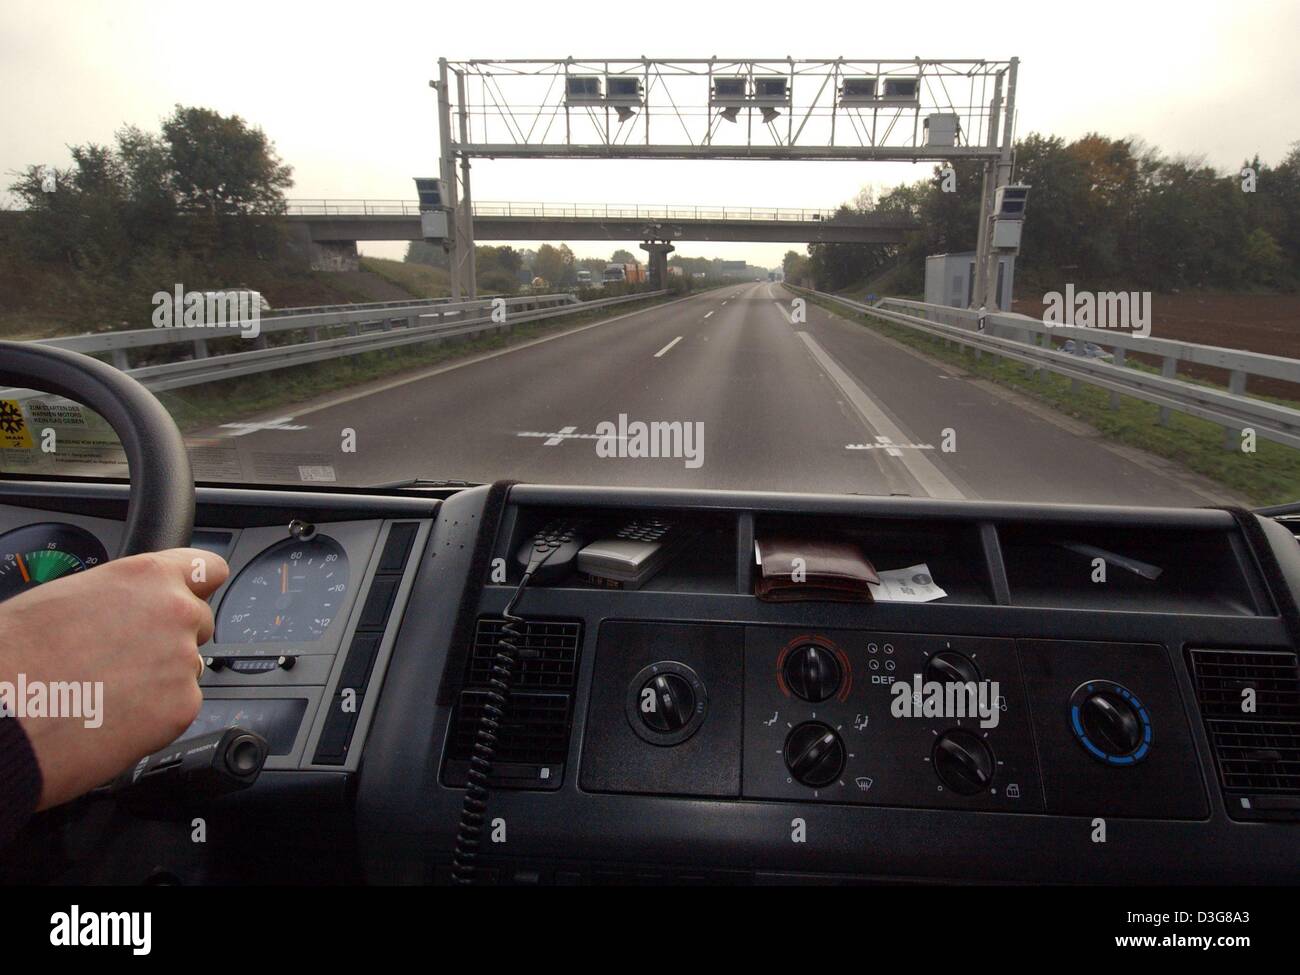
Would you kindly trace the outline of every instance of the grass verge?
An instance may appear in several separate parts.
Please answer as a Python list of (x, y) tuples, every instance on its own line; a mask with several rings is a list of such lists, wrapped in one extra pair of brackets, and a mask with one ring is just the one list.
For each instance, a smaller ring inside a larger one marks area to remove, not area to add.
[[(863, 325), (935, 359), (960, 366), (964, 372), (988, 380), (1048, 404), (1064, 414), (1087, 423), (1107, 438), (1178, 462), (1261, 506), (1300, 499), (1300, 451), (1259, 438), (1254, 453), (1225, 449), (1224, 428), (1208, 421), (1174, 412), (1166, 426), (1159, 423), (1159, 407), (1121, 394), (1117, 410), (1110, 407), (1110, 392), (1082, 383), (1074, 390), (1071, 380), (1043, 370), (1034, 378), (1025, 366), (989, 354), (977, 359), (972, 351), (950, 345), (947, 341), (845, 307), (828, 300), (805, 294), (805, 298), (842, 318)], [(1149, 369), (1138, 363), (1125, 363), (1131, 368)]]

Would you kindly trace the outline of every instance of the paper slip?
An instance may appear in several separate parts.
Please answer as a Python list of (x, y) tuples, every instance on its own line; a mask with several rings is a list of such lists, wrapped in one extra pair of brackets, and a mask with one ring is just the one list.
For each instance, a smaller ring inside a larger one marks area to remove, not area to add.
[(881, 583), (869, 583), (871, 593), (875, 601), (929, 602), (944, 597), (948, 594), (935, 583), (930, 574), (927, 564), (921, 563), (910, 567), (877, 572)]

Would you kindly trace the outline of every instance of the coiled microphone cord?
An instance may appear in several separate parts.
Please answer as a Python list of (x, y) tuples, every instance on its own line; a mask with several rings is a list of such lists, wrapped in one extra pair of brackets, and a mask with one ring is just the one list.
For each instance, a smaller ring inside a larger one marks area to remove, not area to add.
[(489, 795), (489, 783), (501, 725), (507, 709), (516, 661), (521, 651), (516, 641), (522, 642), (524, 619), (514, 614), (514, 610), (532, 575), (532, 570), (524, 575), (502, 615), (506, 621), (501, 630), (486, 693), (486, 698), (477, 727), (453, 855), (453, 882), (463, 885), (472, 884), (476, 874), (476, 867)]

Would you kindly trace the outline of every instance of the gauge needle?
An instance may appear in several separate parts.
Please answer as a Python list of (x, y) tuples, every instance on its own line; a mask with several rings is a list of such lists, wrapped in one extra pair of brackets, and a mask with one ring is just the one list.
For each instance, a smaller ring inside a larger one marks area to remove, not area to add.
[(287, 592), (287, 563), (282, 563), (281, 570), (281, 593), (284, 594)]
[(16, 557), (22, 578), (25, 583), (30, 583), (31, 579), (24, 561), (20, 553)]

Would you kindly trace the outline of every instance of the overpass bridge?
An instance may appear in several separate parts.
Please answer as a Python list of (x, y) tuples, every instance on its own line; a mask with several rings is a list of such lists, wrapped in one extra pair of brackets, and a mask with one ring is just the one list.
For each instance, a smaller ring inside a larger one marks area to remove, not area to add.
[[(660, 242), (695, 241), (786, 243), (903, 243), (905, 233), (920, 226), (904, 214), (837, 214), (832, 210), (757, 207), (681, 206), (477, 202), (472, 203), (475, 240), (564, 241), (591, 240)], [(356, 241), (422, 240), (418, 203), (402, 200), (298, 200), (287, 201), (286, 220), (311, 247), (314, 265), (324, 268), (348, 266), (356, 260)]]

